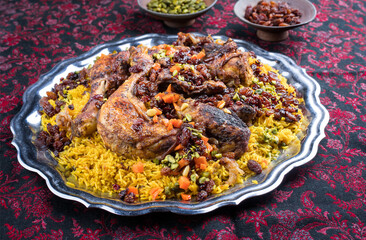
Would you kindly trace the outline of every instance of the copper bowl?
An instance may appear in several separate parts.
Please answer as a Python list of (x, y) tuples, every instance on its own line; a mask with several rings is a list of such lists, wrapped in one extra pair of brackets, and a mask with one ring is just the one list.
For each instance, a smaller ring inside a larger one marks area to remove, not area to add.
[(248, 20), (244, 18), (245, 11), (248, 5), (254, 6), (257, 5), (260, 0), (239, 0), (234, 7), (234, 12), (237, 17), (242, 21), (253, 28), (257, 29), (257, 34), (258, 38), (268, 41), (280, 41), (286, 39), (289, 35), (288, 30), (296, 28), (309, 23), (315, 18), (316, 14), (316, 8), (312, 3), (307, 0), (271, 0), (277, 2), (284, 2), (288, 4), (291, 8), (298, 9), (302, 14), (299, 24), (292, 25), (286, 26), (266, 26), (253, 23)]
[(195, 21), (195, 19), (205, 13), (209, 10), (216, 4), (217, 0), (203, 0), (206, 4), (207, 6), (208, 7), (200, 11), (194, 13), (182, 14), (169, 14), (152, 11), (148, 9), (147, 8), (147, 4), (152, 0), (138, 0), (138, 4), (142, 10), (146, 12), (146, 13), (154, 18), (161, 20), (168, 26), (173, 28), (184, 27), (192, 25)]

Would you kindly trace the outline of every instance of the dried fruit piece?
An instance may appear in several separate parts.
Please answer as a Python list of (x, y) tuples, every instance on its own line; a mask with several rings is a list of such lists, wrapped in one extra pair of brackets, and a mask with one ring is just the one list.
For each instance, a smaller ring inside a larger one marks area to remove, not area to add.
[(256, 174), (260, 174), (262, 172), (262, 168), (260, 164), (254, 160), (249, 160), (247, 164), (247, 165), (249, 169), (250, 170), (256, 173)]

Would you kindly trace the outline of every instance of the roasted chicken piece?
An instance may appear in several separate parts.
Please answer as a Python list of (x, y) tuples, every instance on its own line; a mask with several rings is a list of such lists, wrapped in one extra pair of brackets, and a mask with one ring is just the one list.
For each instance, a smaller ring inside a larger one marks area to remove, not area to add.
[(257, 113), (255, 109), (252, 107), (248, 105), (241, 102), (237, 102), (228, 108), (230, 110), (236, 114), (240, 119), (248, 125), (250, 126), (252, 123), (252, 121), (255, 117)]
[(211, 75), (216, 77), (230, 87), (242, 85), (247, 86), (251, 83), (253, 75), (252, 69), (250, 67), (247, 60), (250, 55), (250, 53), (239, 50), (236, 43), (232, 39), (228, 39), (223, 45), (215, 43), (212, 37), (198, 37), (188, 33), (178, 33), (178, 38), (175, 44), (180, 45), (189, 46), (194, 49), (198, 49), (202, 48), (205, 52), (206, 55), (203, 60), (211, 71)]
[(149, 55), (146, 47), (140, 46), (136, 48), (131, 47), (130, 69), (131, 75), (126, 82), (115, 91), (103, 105), (99, 113), (97, 128), (106, 146), (116, 153), (126, 157), (139, 157), (149, 159), (161, 156), (176, 142), (177, 129), (168, 131), (165, 125), (161, 122), (153, 123), (146, 113), (147, 110), (143, 102), (134, 95), (135, 86), (139, 79), (149, 73), (153, 63), (153, 58)]
[(181, 111), (178, 111), (182, 119), (187, 113), (191, 116), (194, 122), (197, 122), (204, 126), (206, 133), (208, 137), (212, 137), (218, 140), (218, 151), (221, 153), (227, 153), (231, 152), (235, 153), (235, 157), (240, 157), (247, 149), (249, 138), (251, 133), (247, 125), (235, 114), (230, 114), (226, 113), (222, 110), (207, 104), (197, 102), (192, 99), (188, 99), (184, 102), (188, 103), (188, 107)]
[(71, 123), (72, 131), (73, 136), (79, 137), (88, 135), (97, 130), (97, 115), (104, 102), (104, 99), (108, 97), (127, 79), (129, 74), (128, 67), (129, 51), (122, 51), (117, 54), (103, 55), (94, 63), (93, 67), (88, 70), (88, 74), (90, 78), (91, 89), (90, 98), (80, 113)]
[(215, 44), (207, 44), (203, 46), (206, 52), (206, 56), (204, 60), (207, 64), (208, 68), (211, 70), (211, 74), (215, 76), (222, 81), (228, 86), (230, 87), (242, 85), (245, 86), (249, 86), (251, 83), (253, 75), (252, 69), (251, 69), (247, 59), (250, 57), (250, 53), (238, 50), (236, 43), (229, 38), (223, 45)]

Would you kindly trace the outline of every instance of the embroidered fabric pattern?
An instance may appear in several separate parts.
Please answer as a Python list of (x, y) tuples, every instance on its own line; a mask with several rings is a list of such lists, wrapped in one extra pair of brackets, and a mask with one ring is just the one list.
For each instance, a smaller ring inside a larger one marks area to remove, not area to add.
[[(366, 126), (366, 54), (365, 1), (357, 0), (344, 1), (312, 0), (318, 11), (315, 20), (307, 25), (291, 31), (288, 40), (272, 44), (257, 39), (255, 31), (238, 20), (233, 13), (234, 0), (220, 1), (208, 12), (197, 19), (193, 26), (177, 29), (166, 27), (162, 22), (149, 17), (142, 12), (135, 1), (75, 1), (69, 0), (60, 2), (20, 0), (0, 2), (0, 199), (0, 235), (2, 239), (222, 239), (366, 239), (365, 217), (366, 201)], [(238, 206), (221, 208), (208, 214), (191, 216), (178, 215), (170, 213), (157, 213), (136, 217), (117, 216), (102, 210), (88, 209), (79, 203), (62, 199), (51, 193), (40, 176), (21, 167), (17, 160), (17, 153), (11, 142), (13, 137), (9, 128), (11, 119), (21, 109), (24, 90), (37, 81), (42, 74), (50, 70), (56, 63), (82, 54), (98, 44), (150, 33), (175, 34), (179, 31), (218, 35), (222, 35), (251, 42), (269, 51), (278, 52), (290, 57), (321, 85), (321, 102), (329, 111), (330, 121), (326, 129), (326, 137), (320, 143), (318, 153), (312, 161), (291, 171), (277, 189), (265, 195), (246, 200)]]

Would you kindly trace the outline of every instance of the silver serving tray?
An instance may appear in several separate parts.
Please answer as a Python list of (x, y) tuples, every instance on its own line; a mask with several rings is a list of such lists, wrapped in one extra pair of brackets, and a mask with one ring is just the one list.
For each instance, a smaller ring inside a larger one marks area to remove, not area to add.
[[(268, 52), (248, 42), (236, 39), (235, 41), (241, 49), (253, 51), (262, 62), (266, 63), (279, 70), (282, 75), (286, 77), (291, 84), (303, 94), (307, 111), (310, 121), (306, 135), (302, 142), (300, 152), (294, 156), (290, 157), (283, 155), (271, 163), (269, 167), (260, 174), (239, 185), (233, 187), (221, 194), (214, 195), (202, 202), (187, 202), (176, 200), (139, 202), (132, 204), (128, 204), (115, 198), (106, 197), (99, 193), (94, 193), (84, 189), (77, 189), (69, 187), (65, 184), (65, 180), (56, 168), (57, 163), (48, 152), (38, 151), (33, 143), (40, 128), (41, 115), (37, 112), (40, 108), (39, 103), (40, 98), (46, 95), (59, 80), (70, 72), (80, 70), (90, 64), (102, 53), (107, 54), (116, 51), (124, 50), (129, 47), (141, 44), (149, 46), (171, 43), (177, 39), (176, 35), (147, 34), (142, 36), (125, 39), (100, 45), (77, 57), (60, 62), (49, 72), (41, 76), (39, 80), (25, 91), (23, 98), (24, 103), (20, 111), (11, 121), (11, 130), (14, 136), (12, 143), (18, 150), (18, 160), (23, 167), (38, 174), (45, 179), (48, 187), (54, 194), (62, 198), (80, 202), (87, 207), (100, 208), (115, 214), (129, 216), (146, 214), (152, 212), (169, 212), (192, 215), (210, 212), (220, 207), (230, 205), (237, 205), (246, 199), (267, 193), (279, 186), (285, 175), (294, 168), (302, 165), (313, 159), (317, 153), (319, 142), (325, 137), (324, 130), (329, 120), (329, 114), (319, 100), (320, 86), (315, 80), (306, 74), (305, 70), (298, 66), (288, 57), (281, 54)], [(226, 36), (215, 36), (212, 38), (226, 40)], [(251, 180), (256, 180), (259, 184), (253, 184)]]

